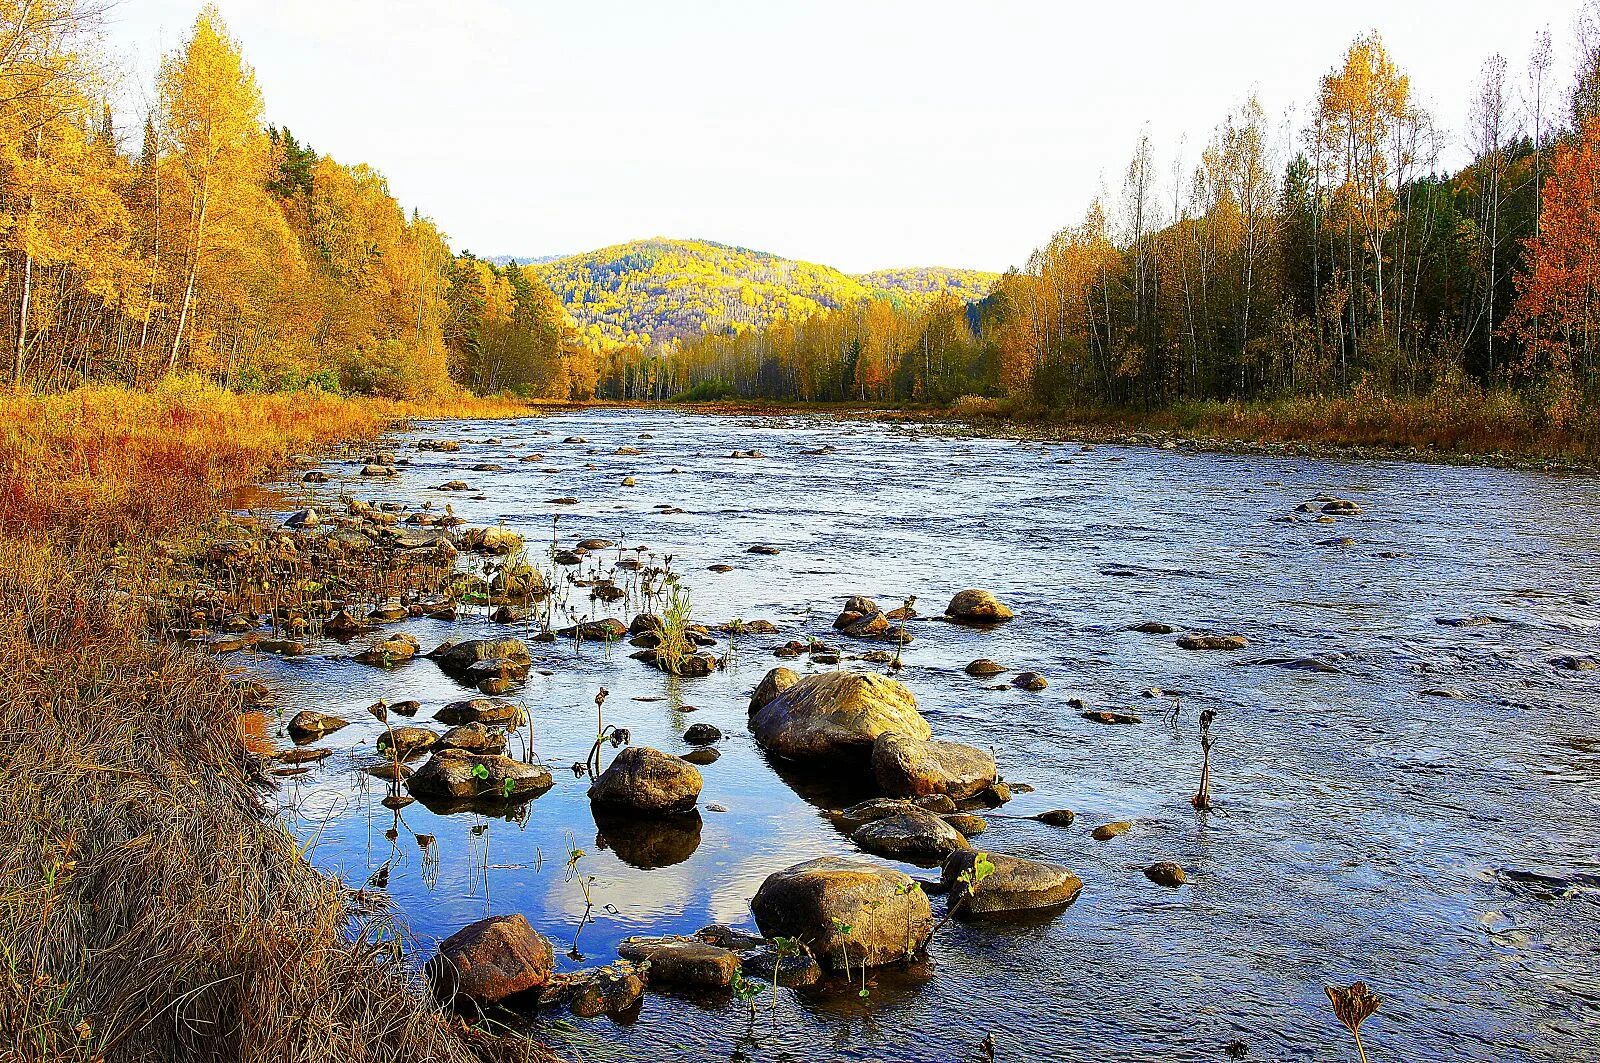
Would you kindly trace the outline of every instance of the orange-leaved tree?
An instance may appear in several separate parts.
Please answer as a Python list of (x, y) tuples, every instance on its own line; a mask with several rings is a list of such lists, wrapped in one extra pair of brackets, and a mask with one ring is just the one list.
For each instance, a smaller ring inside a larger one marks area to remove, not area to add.
[(1579, 136), (1556, 151), (1544, 189), (1541, 219), (1537, 234), (1526, 240), (1527, 269), (1517, 280), (1518, 299), (1507, 327), (1524, 345), (1524, 369), (1537, 378), (1564, 378), (1584, 392), (1592, 392), (1596, 382), (1597, 358), (1600, 354), (1600, 118), (1588, 118)]

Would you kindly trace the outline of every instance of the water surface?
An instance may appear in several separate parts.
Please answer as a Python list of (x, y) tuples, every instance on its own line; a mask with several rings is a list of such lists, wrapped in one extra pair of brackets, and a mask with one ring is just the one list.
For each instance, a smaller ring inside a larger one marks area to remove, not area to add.
[[(750, 1042), (743, 1004), (651, 994), (631, 1025), (601, 1019), (537, 1024), (558, 1050), (586, 1059), (979, 1060), (979, 1040), (991, 1034), (999, 1059), (1220, 1059), (1238, 1041), (1253, 1059), (1350, 1059), (1353, 1051), (1328, 1010), (1323, 984), (1367, 980), (1384, 1002), (1363, 1030), (1372, 1059), (1575, 1060), (1600, 1053), (1600, 675), (1552, 667), (1555, 656), (1595, 653), (1600, 636), (1600, 492), (1588, 477), (1400, 463), (1359, 463), (976, 439), (938, 430), (805, 417), (742, 419), (609, 409), (502, 422), (432, 423), (393, 442), (409, 467), (380, 483), (339, 462), (312, 498), (447, 503), (474, 524), (503, 523), (547, 544), (556, 512), (563, 544), (594, 535), (672, 555), (702, 621), (771, 619), (783, 634), (734, 638), (728, 670), (703, 679), (675, 680), (602, 645), (532, 644), (535, 673), (520, 697), (557, 786), (513, 820), (381, 808), (382, 786), (360, 772), (382, 728), (363, 711), (377, 698), (421, 700), (418, 723), (465, 692), (424, 659), (389, 673), (319, 654), (349, 652), (332, 642), (301, 659), (254, 658), (286, 717), (309, 707), (356, 721), (323, 741), (341, 752), (283, 787), (284, 812), (320, 866), (358, 886), (387, 863), (390, 892), (424, 946), (485, 915), (519, 912), (567, 951), (585, 905), (564, 865), (575, 846), (601, 906), (562, 968), (607, 963), (629, 933), (690, 932), (713, 921), (753, 929), (748, 901), (767, 874), (809, 857), (854, 850), (806, 794), (808, 780), (778, 775), (745, 730), (747, 693), (773, 664), (772, 647), (814, 634), (866, 652), (829, 629), (843, 597), (860, 593), (936, 615), (960, 588), (991, 588), (1019, 617), (993, 633), (916, 621), (901, 673), (938, 736), (993, 748), (1006, 778), (1036, 786), (1002, 811), (1008, 817), (1068, 806), (1080, 817), (1070, 830), (995, 815), (980, 847), (1070, 865), (1087, 883), (1077, 903), (1054, 919), (999, 927), (952, 923), (933, 942), (931, 973), (880, 972), (867, 1002), (852, 990), (779, 992), (775, 1016), (766, 997)], [(702, 828), (670, 837), (599, 836), (580, 781), (563, 767), (583, 758), (594, 735), (594, 693), (609, 687), (606, 715), (641, 743), (679, 753), (688, 723), (710, 721), (728, 735), (704, 781)], [(1192, 653), (1128, 627), (1146, 619), (1249, 637), (1241, 653)], [(1197, 715), (1216, 709), (1215, 811), (1196, 814)], [(961, 671), (979, 655), (1048, 676), (1049, 689), (1032, 694)], [(423, 643), (506, 630), (466, 615), (400, 624)], [(1321, 491), (1359, 501), (1364, 513), (1329, 524), (1281, 519)], [(1068, 699), (1141, 713), (1141, 726), (1109, 727), (1081, 719)], [(1160, 858), (1181, 862), (1191, 884), (1170, 891), (1147, 882), (1140, 869)], [(1130, 834), (1096, 843), (1089, 829), (1114, 818), (1137, 821)], [(421, 437), (462, 439), (458, 454), (416, 451)], [(1325, 673), (1254, 661), (1310, 657), (1333, 664)], [(1507, 622), (1469, 628), (1436, 622), (1478, 613)], [(459, 478), (478, 494), (432, 490)]]

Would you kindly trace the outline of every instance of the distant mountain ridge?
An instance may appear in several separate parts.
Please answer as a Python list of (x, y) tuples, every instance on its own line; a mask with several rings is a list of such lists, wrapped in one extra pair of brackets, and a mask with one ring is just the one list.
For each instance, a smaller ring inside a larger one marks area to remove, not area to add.
[(906, 268), (851, 275), (831, 267), (713, 241), (653, 238), (530, 263), (524, 267), (544, 281), (559, 297), (586, 341), (601, 348), (629, 345), (645, 346), (717, 331), (764, 328), (780, 321), (799, 321), (817, 312), (875, 299), (888, 299), (903, 305), (929, 303), (947, 293), (962, 302), (980, 299), (990, 291), (998, 274), (945, 267)]

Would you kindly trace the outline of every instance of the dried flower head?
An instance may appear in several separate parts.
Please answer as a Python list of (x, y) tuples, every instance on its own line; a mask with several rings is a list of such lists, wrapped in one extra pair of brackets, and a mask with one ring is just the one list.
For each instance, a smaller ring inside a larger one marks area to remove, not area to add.
[(1336, 1016), (1343, 1025), (1353, 1033), (1357, 1033), (1362, 1022), (1380, 1009), (1380, 998), (1369, 990), (1364, 982), (1358, 981), (1347, 988), (1329, 986), (1325, 988)]

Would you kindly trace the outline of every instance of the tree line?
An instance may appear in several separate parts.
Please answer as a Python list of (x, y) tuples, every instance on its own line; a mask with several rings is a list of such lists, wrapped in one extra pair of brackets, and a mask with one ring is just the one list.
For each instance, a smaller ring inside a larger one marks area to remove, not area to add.
[(12, 385), (58, 390), (86, 380), (111, 379), (142, 386), (173, 372), (199, 373), (239, 390), (317, 387), (414, 399), (434, 397), (463, 387), (560, 398), (592, 396), (598, 371), (594, 355), (577, 342), (558, 301), (536, 277), (453, 252), (434, 222), (399, 205), (379, 171), (316, 152), (286, 129), (264, 124), (264, 103), (253, 72), (213, 6), (202, 9), (185, 40), (161, 62), (141, 129), (116, 129), (110, 98), (117, 71), (97, 55), (102, 10), (87, 0), (0, 0), (0, 322)]
[(1058, 232), (975, 304), (944, 300), (921, 310), (869, 302), (760, 331), (704, 336), (658, 358), (639, 353), (607, 368), (602, 388), (825, 401), (950, 401), (963, 395), (1001, 396), (1048, 407), (1103, 405), (1147, 407), (1206, 400), (1234, 401), (1360, 392), (1399, 397), (1513, 385), (1534, 396), (1554, 419), (1571, 418), (1600, 385), (1600, 2), (1588, 0), (1569, 35), (1576, 63), (1570, 78), (1559, 73), (1552, 35), (1540, 33), (1517, 69), (1498, 54), (1487, 60), (1470, 91), (1467, 128), (1458, 132), (1471, 161), (1456, 172), (1440, 172), (1449, 139), (1375, 32), (1358, 38), (1320, 81), (1304, 128), (1273, 121), (1253, 96), (1220, 122), (1192, 164), (1161, 165), (1148, 133), (1140, 136), (1117, 189), (1092, 201), (1082, 220)]

